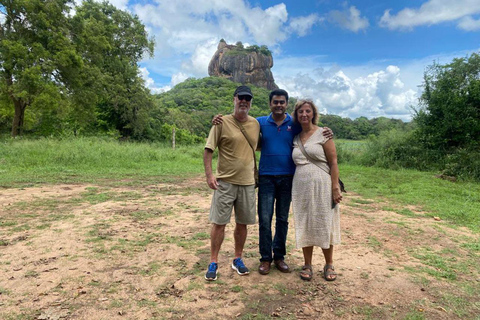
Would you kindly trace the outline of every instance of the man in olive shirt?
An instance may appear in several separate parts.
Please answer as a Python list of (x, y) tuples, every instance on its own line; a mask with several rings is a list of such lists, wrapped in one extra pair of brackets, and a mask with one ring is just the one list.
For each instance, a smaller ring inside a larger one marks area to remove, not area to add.
[[(235, 217), (236, 223), (234, 232), (235, 250), (235, 258), (232, 263), (232, 267), (239, 275), (246, 275), (250, 272), (243, 262), (242, 257), (243, 250), (247, 235), (247, 225), (256, 223), (255, 196), (254, 162), (253, 151), (257, 146), (260, 128), (256, 119), (248, 115), (253, 97), (251, 90), (248, 86), (239, 86), (234, 93), (234, 114), (223, 117), (223, 124), (212, 126), (207, 141), (204, 152), (204, 160), (205, 172), (208, 186), (215, 190), (212, 200), (209, 219), (212, 224), (211, 233), (211, 262), (205, 276), (205, 280), (212, 281), (217, 280), (218, 256), (224, 237), (226, 224), (230, 222), (232, 210), (235, 207)], [(216, 177), (212, 171), (212, 158), (215, 148), (219, 149)], [(241, 132), (243, 126), (246, 136)]]

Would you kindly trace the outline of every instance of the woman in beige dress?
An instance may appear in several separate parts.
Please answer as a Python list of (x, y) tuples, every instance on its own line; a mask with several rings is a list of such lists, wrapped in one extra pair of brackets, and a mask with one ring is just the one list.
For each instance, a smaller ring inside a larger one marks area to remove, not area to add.
[(340, 243), (340, 211), (338, 203), (343, 199), (338, 181), (339, 175), (335, 145), (333, 140), (325, 138), (322, 134), (323, 129), (317, 126), (318, 112), (314, 102), (307, 100), (301, 100), (296, 103), (293, 115), (294, 121), (300, 123), (302, 130), (295, 138), (292, 156), (296, 166), (296, 170), (293, 181), (292, 198), (297, 248), (302, 248), (304, 257), (304, 265), (300, 274), (301, 279), (308, 281), (312, 279), (312, 258), (314, 246), (321, 247), (325, 260), (323, 276), (328, 282), (337, 279), (333, 264), (333, 246)]

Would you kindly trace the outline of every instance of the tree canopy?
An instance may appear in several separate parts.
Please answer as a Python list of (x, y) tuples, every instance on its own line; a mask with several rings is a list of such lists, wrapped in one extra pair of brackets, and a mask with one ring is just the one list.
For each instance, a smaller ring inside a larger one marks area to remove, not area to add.
[(424, 76), (424, 91), (420, 99), (422, 107), (418, 110), (415, 119), (418, 125), (420, 135), (427, 147), (449, 152), (459, 148), (480, 147), (480, 57), (479, 53), (474, 53), (469, 57), (454, 59), (451, 63), (444, 65), (435, 63), (428, 68)]
[[(107, 3), (99, 3), (92, 0), (85, 0), (78, 6), (71, 0), (0, 0), (0, 11), (5, 17), (0, 26), (1, 43), (0, 48), (0, 91), (2, 95), (3, 109), (13, 108), (12, 137), (21, 134), (27, 124), (33, 130), (46, 130), (53, 134), (67, 130), (74, 132), (102, 127), (106, 130), (115, 129), (126, 135), (138, 135), (143, 129), (142, 122), (145, 122), (145, 108), (151, 101), (149, 95), (139, 74), (137, 64), (146, 53), (153, 54), (153, 41), (148, 39), (145, 28), (138, 18)], [(31, 116), (27, 119), (25, 111), (31, 108)], [(76, 14), (71, 15), (73, 7)]]

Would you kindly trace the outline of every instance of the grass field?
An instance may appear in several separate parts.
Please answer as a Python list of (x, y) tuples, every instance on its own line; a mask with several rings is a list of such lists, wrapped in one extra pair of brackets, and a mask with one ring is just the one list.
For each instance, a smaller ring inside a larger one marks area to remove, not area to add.
[[(203, 172), (203, 145), (179, 146), (174, 150), (167, 145), (148, 143), (130, 143), (90, 138), (73, 139), (4, 140), (0, 152), (0, 187), (21, 187), (45, 183), (74, 182), (95, 182), (124, 180), (131, 184), (147, 184), (153, 181), (172, 181), (181, 180)], [(342, 180), (346, 183), (347, 190), (379, 201), (383, 198), (397, 201), (399, 207), (411, 205), (420, 206), (433, 215), (452, 222), (455, 226), (465, 226), (477, 232), (480, 232), (480, 184), (468, 182), (452, 182), (435, 178), (435, 172), (421, 172), (414, 170), (391, 170), (353, 165), (343, 161), (340, 166)], [(356, 141), (340, 140), (336, 143), (341, 153), (347, 150), (350, 155), (362, 153), (364, 142)]]

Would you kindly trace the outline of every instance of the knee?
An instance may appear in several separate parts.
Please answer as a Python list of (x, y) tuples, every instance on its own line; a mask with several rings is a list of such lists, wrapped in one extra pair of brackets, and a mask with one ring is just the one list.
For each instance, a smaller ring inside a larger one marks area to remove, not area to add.
[(225, 230), (226, 225), (224, 225), (212, 224), (212, 231), (219, 232), (221, 232)]

